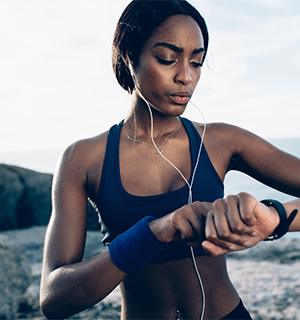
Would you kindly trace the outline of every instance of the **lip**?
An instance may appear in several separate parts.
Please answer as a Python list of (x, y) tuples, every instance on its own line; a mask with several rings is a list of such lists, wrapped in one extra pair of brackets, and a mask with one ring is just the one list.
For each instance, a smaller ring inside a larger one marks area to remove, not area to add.
[(171, 99), (177, 104), (187, 104), (191, 97), (191, 93), (187, 91), (179, 91), (181, 92), (177, 92), (170, 94)]

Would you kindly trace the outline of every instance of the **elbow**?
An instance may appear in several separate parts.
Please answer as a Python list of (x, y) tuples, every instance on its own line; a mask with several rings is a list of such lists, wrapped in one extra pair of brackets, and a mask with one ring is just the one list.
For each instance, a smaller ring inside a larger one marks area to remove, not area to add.
[(65, 312), (68, 310), (64, 309), (63, 311), (58, 309), (57, 306), (58, 305), (49, 299), (40, 299), (40, 308), (44, 315), (46, 319), (52, 320), (55, 319), (65, 319), (73, 315), (73, 313), (71, 313)]
[(41, 296), (40, 299), (40, 308), (44, 315), (47, 319), (57, 319), (61, 318), (57, 313), (56, 315), (55, 309), (53, 306), (52, 302), (51, 304), (51, 299), (47, 298), (43, 296)]
[(61, 277), (59, 276), (59, 272), (55, 271), (49, 274), (42, 272), (42, 275), (40, 285), (40, 295), (39, 302), (40, 308), (45, 317), (50, 320), (57, 319), (64, 319), (73, 315), (74, 314), (66, 314), (70, 307), (66, 303), (66, 293), (63, 289), (64, 285), (62, 283)]
[(40, 304), (40, 308), (46, 318), (50, 320), (57, 319), (65, 319), (70, 317), (79, 312), (83, 311), (84, 309), (80, 303), (73, 302), (79, 300), (74, 298), (74, 301), (70, 300), (69, 295), (67, 292), (61, 290), (56, 287), (56, 289), (51, 287), (50, 288), (45, 286), (41, 285), (40, 295), (40, 299), (39, 304)]
[(50, 293), (45, 293), (41, 292), (40, 295), (40, 308), (46, 318), (50, 320), (51, 319), (64, 319), (73, 315), (73, 314), (67, 312), (67, 310), (66, 306), (62, 307), (61, 302), (57, 301), (56, 295), (54, 295)]
[(57, 303), (55, 303), (55, 299), (49, 295), (42, 295), (41, 293), (40, 298), (40, 308), (44, 315), (47, 319), (64, 319), (66, 315), (62, 315), (57, 308)]
[(55, 290), (52, 290), (50, 284), (49, 286), (49, 281), (46, 281), (42, 274), (42, 277), (40, 289), (40, 298), (39, 302), (40, 308), (44, 315), (47, 319), (63, 319), (63, 318), (59, 313), (57, 309), (59, 305), (59, 304), (56, 298)]

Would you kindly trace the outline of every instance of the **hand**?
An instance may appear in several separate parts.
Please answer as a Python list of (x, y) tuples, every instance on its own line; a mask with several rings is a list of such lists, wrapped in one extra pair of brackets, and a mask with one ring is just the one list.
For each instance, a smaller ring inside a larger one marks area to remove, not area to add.
[(205, 233), (207, 240), (202, 243), (202, 245), (207, 254), (211, 256), (216, 256), (239, 250), (243, 250), (252, 247), (272, 234), (274, 230), (279, 223), (279, 217), (277, 212), (274, 208), (265, 206), (250, 195), (246, 193), (241, 193), (235, 196), (228, 196), (227, 198), (216, 200), (213, 204), (213, 208), (208, 212), (206, 222)]
[(200, 202), (196, 201), (190, 205), (186, 205), (175, 211), (159, 219), (153, 221), (149, 223), (149, 225), (153, 233), (159, 241), (164, 242), (178, 241), (182, 241), (186, 242), (190, 246), (200, 246), (205, 238), (204, 227), (205, 229), (205, 218), (207, 214), (213, 207), (211, 203), (204, 202)]

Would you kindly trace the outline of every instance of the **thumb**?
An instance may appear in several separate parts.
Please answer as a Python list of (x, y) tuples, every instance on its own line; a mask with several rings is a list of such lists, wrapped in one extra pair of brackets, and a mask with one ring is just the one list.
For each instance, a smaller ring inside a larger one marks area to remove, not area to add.
[(211, 242), (206, 240), (202, 242), (202, 246), (204, 250), (207, 255), (213, 257), (223, 255), (228, 253), (231, 252), (230, 250), (222, 248), (222, 247), (216, 245)]

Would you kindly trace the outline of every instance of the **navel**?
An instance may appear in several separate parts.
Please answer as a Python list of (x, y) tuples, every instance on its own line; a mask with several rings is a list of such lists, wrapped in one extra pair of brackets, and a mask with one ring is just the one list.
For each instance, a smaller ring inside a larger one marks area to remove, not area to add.
[(177, 314), (175, 320), (183, 320), (182, 315), (181, 317), (181, 313), (177, 308), (176, 312)]

